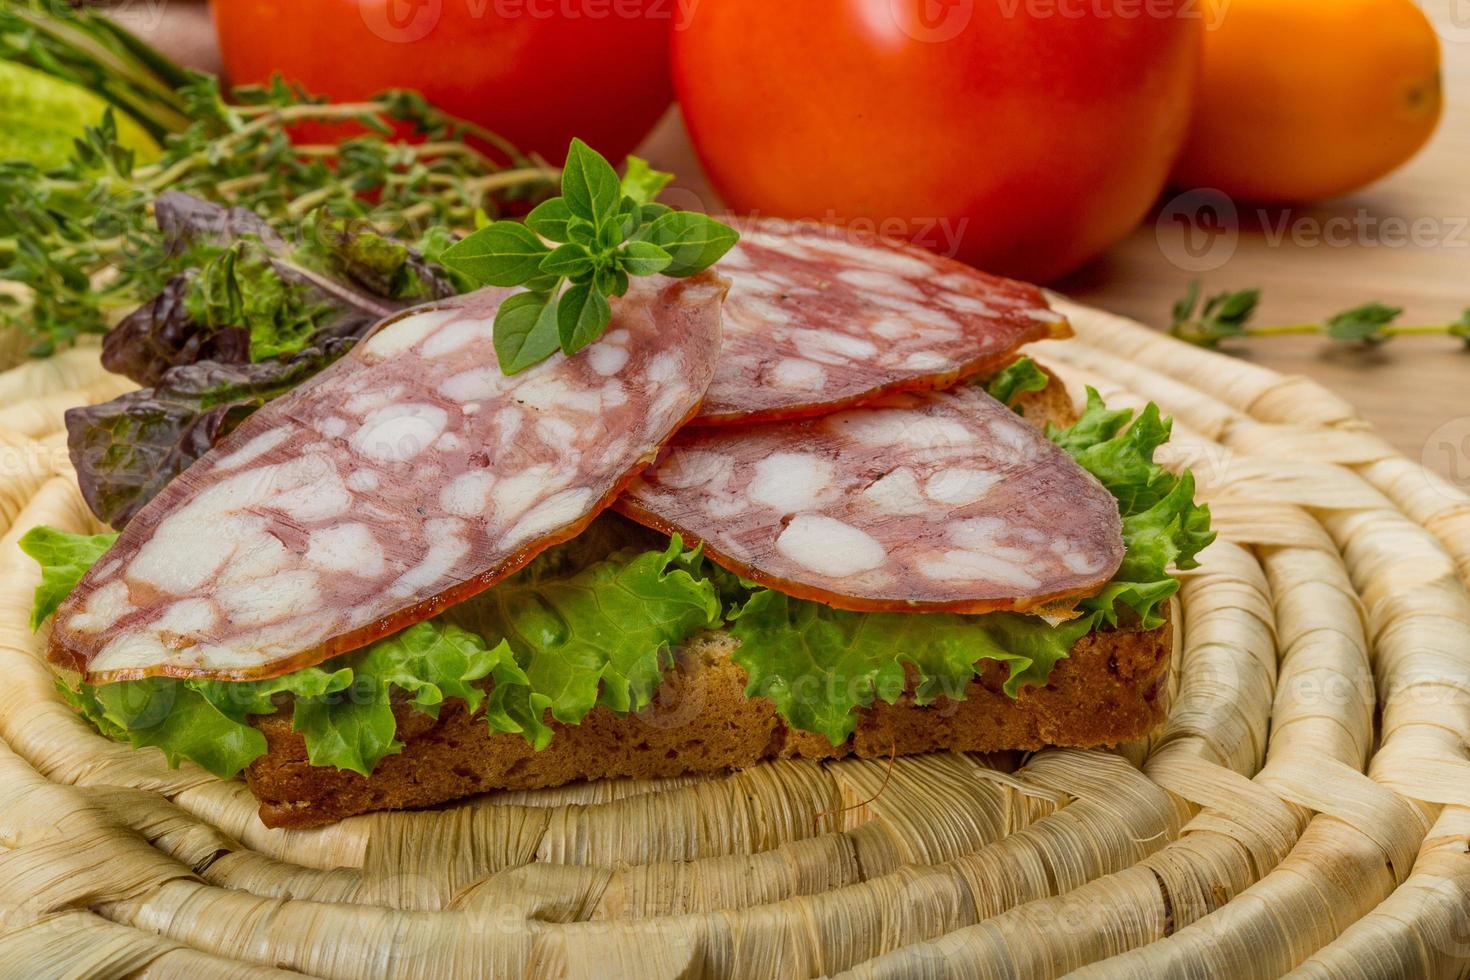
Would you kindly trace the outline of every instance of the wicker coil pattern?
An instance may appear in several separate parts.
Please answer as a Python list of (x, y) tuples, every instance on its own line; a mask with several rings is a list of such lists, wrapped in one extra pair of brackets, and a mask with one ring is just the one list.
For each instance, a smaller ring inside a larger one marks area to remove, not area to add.
[(1157, 402), (1177, 420), (1169, 461), (1193, 467), (1222, 535), (1181, 590), (1170, 718), (1150, 740), (1108, 752), (1046, 751), (1021, 759), (940, 754), (888, 761), (776, 762), (733, 775), (652, 783), (609, 782), (489, 796), (437, 811), (370, 815), (312, 831), (265, 830), (244, 787), (104, 740), (62, 704), (27, 615), (39, 572), (14, 541), (34, 524), (94, 530), (66, 458), (61, 412), (120, 391), (88, 348), (0, 373), (0, 934), (0, 977), (173, 977), (852, 976), (869, 977), (1467, 977), (1470, 966), (1470, 495), (1387, 447), (1345, 402), (1311, 382), (1182, 345), (1134, 323), (1063, 302), (1079, 336), (1035, 351), (1075, 392), (1092, 383), (1115, 405)]

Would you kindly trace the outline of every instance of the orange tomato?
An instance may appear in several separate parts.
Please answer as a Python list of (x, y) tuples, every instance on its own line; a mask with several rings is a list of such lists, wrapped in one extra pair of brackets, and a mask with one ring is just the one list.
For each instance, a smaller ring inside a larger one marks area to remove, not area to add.
[(1438, 38), (1424, 13), (1412, 0), (1206, 0), (1209, 15), (1196, 106), (1190, 136), (1172, 179), (1179, 186), (1216, 188), (1232, 196), (1267, 203), (1309, 201), (1340, 195), (1376, 180), (1411, 158), (1433, 132), (1441, 111)]
[(711, 0), (691, 6), (689, 20), (673, 33), (674, 80), (692, 140), (714, 185), (732, 210), (843, 222), (855, 230), (898, 234), (991, 271), (1044, 281), (1072, 270), (1124, 235), (1141, 219), (1162, 188), (1186, 133), (1203, 22), (1196, 0)]

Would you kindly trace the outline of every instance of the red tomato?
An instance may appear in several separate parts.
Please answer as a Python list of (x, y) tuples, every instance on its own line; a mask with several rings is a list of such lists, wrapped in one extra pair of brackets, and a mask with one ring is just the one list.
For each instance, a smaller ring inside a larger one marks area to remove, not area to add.
[(673, 78), (692, 139), (716, 189), (734, 211), (837, 221), (856, 230), (894, 233), (992, 271), (1046, 282), (1086, 262), (1134, 227), (1160, 192), (1186, 132), (1203, 26), (1200, 3), (1190, 0), (715, 0), (699, 4), (673, 37)]
[(561, 162), (573, 135), (584, 139), (617, 164), (646, 134), (672, 100), (667, 63), (667, 37), (678, 8), (671, 0), (212, 0), (227, 76), (236, 84), (265, 82), (275, 73), (337, 100), (363, 99), (391, 87), (415, 88), (441, 109), (486, 126), (524, 149)]

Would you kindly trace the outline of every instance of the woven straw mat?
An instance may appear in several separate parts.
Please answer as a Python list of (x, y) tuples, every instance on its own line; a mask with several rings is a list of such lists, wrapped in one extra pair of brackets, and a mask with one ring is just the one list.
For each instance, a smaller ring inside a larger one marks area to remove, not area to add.
[(340, 978), (572, 976), (1155, 977), (1468, 977), (1470, 965), (1470, 495), (1394, 451), (1344, 402), (1316, 384), (1177, 343), (1129, 321), (1062, 302), (1079, 336), (1035, 350), (1077, 396), (1090, 383), (1114, 406), (1156, 402), (1176, 419), (1167, 463), (1192, 466), (1221, 536), (1183, 579), (1169, 719), (1150, 740), (1109, 751), (1050, 750), (1010, 761), (941, 753), (891, 761), (775, 762), (733, 775), (659, 782), (613, 781), (483, 797), (433, 812), (373, 814), (312, 831), (267, 831), (243, 785), (104, 740), (62, 704), (27, 615), (39, 571), (15, 543), (34, 524), (94, 530), (67, 461), (62, 412), (125, 391), (87, 346), (0, 375), (0, 977), (257, 977), (299, 975)]

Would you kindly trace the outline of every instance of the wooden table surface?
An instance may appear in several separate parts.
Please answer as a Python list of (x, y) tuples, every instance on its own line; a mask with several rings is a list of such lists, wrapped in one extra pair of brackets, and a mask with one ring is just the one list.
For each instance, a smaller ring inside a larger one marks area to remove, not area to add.
[[(1470, 5), (1463, 0), (1422, 0), (1442, 38), (1446, 110), (1432, 143), (1403, 169), (1357, 194), (1321, 205), (1265, 211), (1243, 204), (1235, 207), (1237, 220), (1220, 225), (1205, 208), (1212, 199), (1166, 193), (1154, 215), (1100, 260), (1056, 286), (1077, 299), (1158, 326), (1166, 326), (1170, 307), (1192, 278), (1201, 278), (1207, 291), (1255, 286), (1264, 292), (1258, 324), (1311, 322), (1372, 299), (1405, 308), (1403, 323), (1449, 322), (1470, 306)], [(1239, 355), (1279, 371), (1310, 376), (1349, 399), (1404, 453), (1431, 466), (1470, 491), (1470, 351), (1450, 337), (1402, 337), (1371, 351), (1343, 347), (1315, 337), (1258, 338), (1238, 348)], [(198, 67), (219, 68), (203, 5), (172, 3), (155, 23), (141, 26), (154, 42)], [(678, 172), (685, 205), (719, 206), (703, 179), (676, 110), (672, 110), (639, 151), (660, 167)], [(1185, 247), (1179, 215), (1201, 214), (1192, 250)]]

